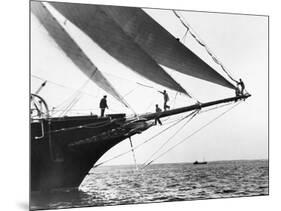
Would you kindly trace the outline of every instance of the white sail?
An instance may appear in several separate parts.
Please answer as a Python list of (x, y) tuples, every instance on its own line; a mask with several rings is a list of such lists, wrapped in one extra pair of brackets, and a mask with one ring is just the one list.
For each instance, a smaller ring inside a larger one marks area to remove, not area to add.
[(236, 88), (231, 83), (218, 73), (195, 54), (180, 42), (164, 28), (141, 9), (139, 8), (112, 6), (98, 6), (104, 11), (113, 18), (126, 33), (159, 63), (163, 65), (176, 70), (187, 75), (201, 79), (233, 89)]
[(50, 35), (55, 41), (58, 45), (63, 51), (82, 72), (86, 75), (101, 88), (105, 91), (110, 94), (127, 107), (128, 105), (118, 92), (114, 88), (93, 63), (83, 51), (70, 36), (61, 26), (44, 5), (40, 2), (31, 2), (31, 10), (34, 15), (38, 18), (40, 22), (46, 29)]
[[(87, 34), (103, 48), (120, 61), (133, 69), (137, 72), (140, 65), (140, 71), (139, 73), (158, 83), (163, 85), (167, 82), (165, 77), (158, 72), (156, 76), (152, 71), (158, 70), (145, 55), (140, 51), (142, 50), (148, 54), (155, 62), (176, 70), (182, 73), (233, 89), (236, 87), (232, 84), (181, 43), (159, 24), (155, 21), (140, 8), (109, 6), (65, 3), (54, 2), (50, 3), (65, 16)], [(148, 69), (148, 63), (152, 68)], [(151, 72), (149, 76), (147, 72)]]
[(124, 31), (109, 15), (98, 6), (90, 5), (67, 3), (51, 2), (49, 3), (66, 18), (80, 29), (102, 48), (113, 57), (128, 67), (135, 72), (148, 79), (158, 84), (185, 94), (186, 92), (163, 68), (128, 35)]

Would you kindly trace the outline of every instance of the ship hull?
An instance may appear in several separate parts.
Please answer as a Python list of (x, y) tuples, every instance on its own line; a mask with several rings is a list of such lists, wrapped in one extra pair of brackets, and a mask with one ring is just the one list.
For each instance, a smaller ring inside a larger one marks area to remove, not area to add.
[[(117, 144), (128, 137), (129, 133), (124, 129), (118, 132), (115, 131), (125, 122), (125, 118), (117, 118), (118, 121), (113, 121), (117, 119), (107, 118), (97, 118), (89, 116), (87, 117), (67, 118), (43, 120), (38, 121), (31, 124), (31, 179), (31, 191), (47, 191), (52, 189), (67, 188), (74, 188), (79, 186), (89, 171), (104, 153)], [(113, 130), (114, 134), (106, 134), (112, 132)]]

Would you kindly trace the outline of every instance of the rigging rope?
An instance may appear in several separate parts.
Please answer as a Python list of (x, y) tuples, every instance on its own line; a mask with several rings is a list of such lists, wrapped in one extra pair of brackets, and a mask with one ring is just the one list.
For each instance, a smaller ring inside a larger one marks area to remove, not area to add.
[(81, 93), (80, 90), (84, 89), (91, 79), (95, 72), (94, 72), (90, 78), (89, 76), (89, 80), (88, 78), (79, 89), (74, 93), (72, 97), (73, 97), (73, 99), (66, 107), (63, 112), (61, 112), (60, 116), (62, 116), (66, 115), (73, 106), (78, 102), (81, 97)]
[(187, 30), (186, 34), (188, 31), (194, 39), (203, 47), (205, 48), (206, 52), (210, 55), (214, 62), (220, 66), (222, 70), (226, 73), (229, 78), (236, 83), (238, 83), (238, 81), (233, 78), (229, 72), (230, 71), (227, 71), (225, 67), (218, 59), (216, 55), (212, 52), (211, 51), (208, 47), (196, 33), (187, 22), (184, 18), (185, 17), (181, 17), (174, 9), (173, 12), (175, 15), (180, 21)]
[(179, 92), (176, 92), (173, 102), (173, 109), (175, 106), (176, 100), (178, 93)]
[(202, 110), (201, 109), (200, 114), (213, 110), (217, 110), (216, 109), (228, 106), (234, 103), (235, 102), (229, 102), (231, 103), (222, 104), (224, 105), (215, 106), (215, 107), (204, 110)]
[(182, 38), (183, 43), (185, 43), (186, 39), (189, 29), (186, 29), (186, 31)]
[[(150, 86), (137, 82), (136, 83), (144, 87), (153, 89), (157, 91), (158, 92), (162, 92), (156, 88), (152, 86)], [(187, 92), (186, 95), (192, 99), (193, 99), (199, 103), (201, 102), (189, 93), (191, 92)], [(148, 107), (149, 108), (151, 105)], [(178, 93), (177, 91), (176, 93)]]
[(203, 129), (221, 117), (233, 109), (241, 103), (241, 100), (240, 102), (236, 104), (229, 109), (225, 111), (210, 121), (205, 124), (195, 131), (189, 135), (173, 146), (169, 148), (165, 151), (159, 155), (159, 156), (152, 160), (148, 163), (141, 169), (143, 169), (149, 165), (163, 156), (176, 147), (181, 144), (188, 140), (194, 135), (196, 134)]
[(176, 118), (172, 120), (169, 121), (169, 117), (166, 119), (162, 121), (161, 119), (162, 122), (162, 125), (165, 125), (170, 124), (177, 121), (182, 118), (184, 117), (181, 116), (180, 118)]
[(147, 162), (152, 158), (153, 158), (153, 156), (159, 152), (163, 147), (171, 141), (173, 137), (181, 131), (193, 118), (198, 114), (200, 110), (195, 110), (195, 111), (191, 113), (189, 120), (188, 118), (187, 120), (184, 124), (169, 137), (157, 150), (142, 164), (145, 165), (147, 164), (145, 163), (149, 163), (151, 162)]
[[(31, 76), (34, 78), (35, 78), (42, 81), (46, 81), (50, 84), (56, 85), (56, 86), (71, 90), (73, 90), (77, 91), (77, 89), (71, 87), (65, 86), (61, 84), (60, 84), (48, 79), (44, 79), (36, 75), (32, 74)], [(96, 99), (98, 97), (93, 95), (92, 95), (86, 92), (81, 91), (81, 93), (82, 93)], [(58, 106), (57, 106), (55, 107), (60, 107)]]
[(81, 93), (78, 93), (75, 98), (71, 101), (61, 113), (59, 116), (66, 116), (66, 115), (76, 103), (80, 100), (81, 97)]
[(133, 156), (135, 167), (136, 170), (138, 170), (136, 159), (136, 158), (133, 146), (132, 141), (130, 136), (129, 139), (131, 149)]
[(74, 92), (74, 99), (72, 101), (67, 107), (64, 112), (61, 113), (61, 117), (62, 116), (66, 115), (73, 106), (78, 102), (81, 97), (82, 96), (81, 91), (82, 90), (86, 87), (91, 80), (94, 75), (95, 75), (98, 70), (96, 67), (95, 70), (84, 83), (76, 92), (76, 95)]
[(124, 94), (123, 98), (129, 95), (134, 91), (140, 87), (136, 87), (134, 88), (125, 94)]
[[(189, 117), (190, 115), (189, 113), (188, 115), (179, 120), (175, 123), (155, 134), (151, 137), (138, 145), (132, 148), (135, 150), (142, 146), (146, 143), (150, 141), (158, 136), (163, 133), (167, 131), (174, 126), (178, 124), (183, 120)], [(125, 155), (126, 154), (130, 153), (131, 152), (131, 148), (130, 150), (124, 152), (112, 157), (112, 158), (106, 160), (93, 166), (93, 168), (95, 168), (101, 165), (109, 162), (110, 161)]]
[[(95, 96), (81, 90), (82, 88), (77, 89), (65, 86), (57, 83), (50, 80), (46, 80), (40, 77), (35, 75), (30, 75), (33, 77), (37, 79), (42, 81), (46, 81), (57, 86), (67, 89), (71, 90), (75, 90), (74, 94), (73, 94), (65, 99), (59, 104), (53, 107), (53, 113), (51, 114), (57, 114), (55, 113), (61, 112), (62, 113), (58, 116), (62, 116), (64, 112), (68, 108), (69, 108), (67, 112), (74, 110), (72, 108), (71, 110), (72, 105), (78, 102), (76, 99), (75, 98), (78, 98), (80, 99), (82, 96), (82, 94), (84, 94), (91, 97), (95, 99), (97, 99), (97, 96)], [(123, 98), (130, 94), (137, 89), (139, 88), (137, 87), (134, 88), (134, 89), (125, 94), (122, 98), (122, 99), (126, 100)], [(128, 107), (131, 109), (135, 116), (136, 116), (136, 113), (131, 106)], [(73, 100), (66, 105), (65, 105), (71, 98)], [(110, 109), (109, 110), (116, 112), (118, 111), (111, 109)], [(94, 110), (92, 109), (87, 109), (90, 110)], [(60, 108), (62, 109), (57, 109)], [(69, 107), (70, 105), (70, 109)], [(82, 110), (81, 108), (80, 110)], [(98, 90), (99, 92), (99, 89)]]

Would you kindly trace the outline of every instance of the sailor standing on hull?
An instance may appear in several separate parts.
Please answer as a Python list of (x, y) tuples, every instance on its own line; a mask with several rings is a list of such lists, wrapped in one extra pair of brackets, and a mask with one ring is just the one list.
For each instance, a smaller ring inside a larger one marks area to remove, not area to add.
[(101, 117), (104, 117), (104, 113), (106, 108), (108, 109), (107, 100), (106, 101), (107, 96), (106, 95), (101, 99), (100, 104), (100, 106), (99, 104), (101, 111)]

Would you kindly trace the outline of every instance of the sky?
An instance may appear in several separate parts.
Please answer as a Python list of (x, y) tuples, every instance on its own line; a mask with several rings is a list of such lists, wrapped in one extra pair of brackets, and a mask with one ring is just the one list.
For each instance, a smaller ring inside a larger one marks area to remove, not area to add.
[[(191, 162), (204, 159), (209, 161), (216, 160), (257, 159), (265, 159), (268, 155), (268, 47), (267, 18), (263, 16), (257, 16), (181, 11), (180, 13), (192, 28), (226, 67), (235, 79), (242, 78), (248, 90), (253, 96), (232, 110), (154, 162), (166, 163), (171, 162)], [(88, 80), (64, 54), (59, 48), (33, 14), (31, 20), (31, 91), (34, 92), (42, 82), (38, 77), (49, 81), (40, 94), (47, 102), (51, 108), (69, 102), (77, 89)], [(137, 75), (111, 57), (68, 21), (65, 28), (82, 48), (93, 62), (113, 84), (129, 103), (136, 113), (153, 112), (155, 103), (162, 104), (162, 96), (156, 91), (165, 89)], [(142, 164), (166, 141), (171, 138), (169, 143), (160, 153), (180, 142), (209, 121), (210, 121), (230, 107), (226, 107), (203, 113), (197, 116), (178, 133), (174, 135), (183, 123), (154, 139), (135, 151), (137, 163)], [(164, 67), (167, 72), (195, 97), (202, 102), (234, 96), (234, 91), (226, 88), (186, 76)], [(89, 82), (83, 90), (84, 93), (69, 115), (79, 115), (83, 113), (99, 113), (98, 104), (100, 99), (105, 93), (94, 84)], [(185, 32), (185, 28), (170, 10), (144, 9), (147, 13), (176, 37), (182, 38)], [(220, 73), (224, 74), (221, 70), (211, 59), (203, 48), (188, 34), (185, 40), (181, 40), (184, 44)], [(168, 127), (168, 125), (154, 127), (144, 133), (131, 137), (135, 146)], [(173, 108), (192, 104), (196, 102), (184, 96), (177, 95), (172, 90), (168, 90), (171, 99), (170, 104)], [(125, 140), (106, 153), (99, 161), (103, 161), (130, 149), (129, 141)], [(132, 113), (109, 95), (108, 101), (110, 113)], [(124, 164), (134, 164), (132, 153), (126, 155), (107, 163), (107, 165)], [(146, 88), (136, 84), (137, 81), (154, 87), (155, 89)], [(59, 21), (63, 22), (64, 18), (50, 8)]]

